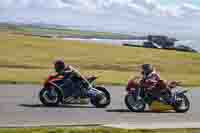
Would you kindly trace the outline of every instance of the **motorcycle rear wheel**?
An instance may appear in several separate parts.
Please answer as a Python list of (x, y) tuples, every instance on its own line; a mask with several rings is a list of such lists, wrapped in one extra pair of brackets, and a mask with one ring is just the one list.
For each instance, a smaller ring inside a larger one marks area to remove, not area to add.
[(101, 95), (98, 96), (98, 94), (96, 98), (91, 98), (90, 103), (91, 101), (91, 105), (92, 103), (95, 107), (100, 108), (104, 108), (108, 106), (111, 102), (111, 98), (110, 93), (105, 89), (107, 88), (101, 87), (96, 87), (96, 89), (102, 92), (103, 92), (104, 96), (104, 97), (106, 101), (105, 103), (100, 103), (101, 99), (102, 98), (97, 98)]
[[(176, 99), (180, 100), (181, 101), (176, 101), (175, 105), (174, 106), (176, 112), (179, 113), (185, 113), (189, 111), (190, 107), (190, 102), (186, 95), (182, 94), (183, 95), (178, 95)], [(183, 103), (184, 101), (185, 108), (181, 108)]]

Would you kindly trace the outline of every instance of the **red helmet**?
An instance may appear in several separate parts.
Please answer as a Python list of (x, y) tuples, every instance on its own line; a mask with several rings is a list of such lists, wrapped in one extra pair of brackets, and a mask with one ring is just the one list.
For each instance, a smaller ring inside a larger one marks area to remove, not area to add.
[(60, 72), (64, 70), (65, 68), (65, 64), (63, 60), (56, 60), (54, 63), (54, 67), (56, 72)]

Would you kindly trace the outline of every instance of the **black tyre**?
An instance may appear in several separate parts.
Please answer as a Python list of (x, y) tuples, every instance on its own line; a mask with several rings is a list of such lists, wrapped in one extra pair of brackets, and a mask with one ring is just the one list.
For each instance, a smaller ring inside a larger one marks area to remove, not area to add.
[(127, 94), (125, 97), (125, 103), (129, 110), (133, 112), (144, 112), (146, 104), (145, 106), (145, 104), (143, 100), (141, 99), (136, 101), (134, 97), (132, 96), (134, 95)]
[(105, 101), (103, 103), (101, 102), (102, 100), (102, 95), (97, 95), (96, 98), (92, 98), (91, 101), (91, 105), (92, 103), (95, 107), (100, 108), (104, 108), (108, 106), (111, 102), (111, 98), (110, 93), (105, 89), (107, 88), (101, 87), (96, 87), (96, 89), (102, 92), (103, 92), (103, 96)]
[(39, 96), (40, 100), (43, 105), (48, 106), (58, 106), (62, 99), (62, 97), (61, 92), (57, 89), (55, 88), (53, 92), (54, 94), (55, 95), (51, 97), (47, 95), (50, 93), (50, 89), (46, 88), (44, 88), (40, 91)]
[(190, 102), (186, 95), (182, 94), (181, 95), (177, 95), (176, 100), (177, 98), (177, 100), (174, 106), (176, 112), (179, 113), (187, 113), (185, 112), (189, 111), (190, 107)]

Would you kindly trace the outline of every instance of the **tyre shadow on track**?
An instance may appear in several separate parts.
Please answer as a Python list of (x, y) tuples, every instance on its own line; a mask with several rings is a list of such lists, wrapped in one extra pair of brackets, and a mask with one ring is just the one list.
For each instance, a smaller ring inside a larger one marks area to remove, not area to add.
[(45, 106), (41, 104), (20, 104), (18, 105), (22, 107), (35, 108), (96, 108), (92, 106), (88, 106), (74, 105), (65, 105), (51, 106)]
[(133, 112), (127, 109), (110, 109), (106, 110), (106, 112), (119, 113), (161, 113), (165, 114), (172, 113), (177, 113), (173, 111), (161, 111), (163, 112), (159, 111), (151, 111), (147, 110), (143, 112)]

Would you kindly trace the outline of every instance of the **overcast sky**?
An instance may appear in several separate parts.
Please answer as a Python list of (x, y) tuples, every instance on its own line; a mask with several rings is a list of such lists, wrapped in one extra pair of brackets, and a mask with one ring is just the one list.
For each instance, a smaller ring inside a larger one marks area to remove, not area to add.
[(0, 0), (0, 21), (19, 22), (30, 23), (35, 22), (39, 22), (51, 24), (73, 25), (100, 30), (116, 31), (121, 32), (151, 32), (167, 34), (171, 34), (183, 37), (188, 37), (189, 39), (198, 38), (200, 29), (200, 0)]

